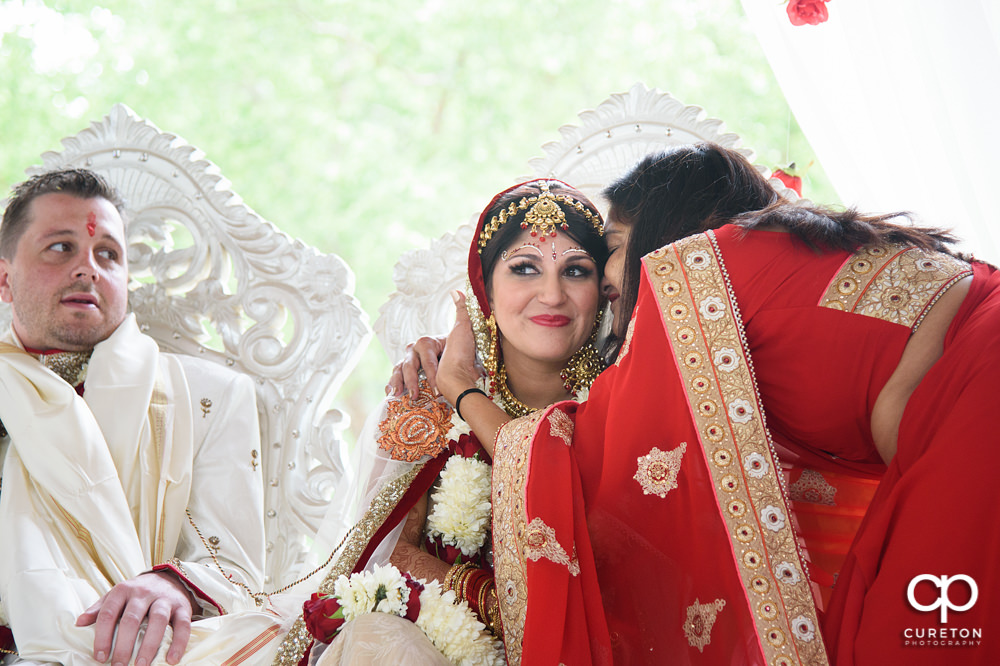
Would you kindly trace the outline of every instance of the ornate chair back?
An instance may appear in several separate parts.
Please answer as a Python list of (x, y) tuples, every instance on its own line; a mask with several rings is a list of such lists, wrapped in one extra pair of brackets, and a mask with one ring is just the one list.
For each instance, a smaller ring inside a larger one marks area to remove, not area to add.
[[(560, 139), (543, 145), (544, 156), (529, 160), (531, 175), (518, 179), (523, 181), (535, 177), (554, 177), (577, 187), (606, 214), (600, 194), (606, 186), (649, 153), (674, 145), (710, 141), (738, 151), (752, 161), (753, 151), (739, 147), (741, 142), (737, 135), (723, 131), (723, 121), (707, 117), (703, 108), (685, 105), (669, 94), (636, 83), (628, 92), (613, 94), (594, 109), (580, 112), (580, 125), (566, 125), (559, 129)], [(453, 304), (448, 294), (455, 289), (463, 289), (466, 279), (466, 257), (478, 213), (474, 213), (466, 224), (432, 241), (428, 248), (408, 251), (396, 263), (393, 274), (396, 290), (380, 308), (374, 327), (378, 339), (393, 362), (401, 358), (406, 344), (421, 336), (446, 334), (453, 319)], [(790, 200), (798, 199), (794, 192), (785, 188), (777, 179), (771, 183)], [(757, 168), (769, 175), (764, 167)]]
[[(213, 164), (183, 139), (162, 131), (120, 103), (107, 116), (75, 135), (62, 140), (63, 150), (42, 155), (43, 165), (30, 170), (30, 174), (66, 167), (87, 167), (104, 175), (127, 199), (130, 304), (142, 328), (166, 351), (201, 356), (255, 378), (261, 430), (261, 450), (257, 453), (263, 473), (268, 560), (266, 584), (268, 591), (288, 583), (298, 572), (310, 536), (323, 517), (333, 485), (343, 471), (341, 434), (347, 425), (343, 414), (328, 405), (371, 338), (371, 328), (354, 295), (354, 274), (338, 256), (323, 253), (289, 237), (245, 206)], [(0, 309), (0, 319), (10, 320), (9, 306)]]

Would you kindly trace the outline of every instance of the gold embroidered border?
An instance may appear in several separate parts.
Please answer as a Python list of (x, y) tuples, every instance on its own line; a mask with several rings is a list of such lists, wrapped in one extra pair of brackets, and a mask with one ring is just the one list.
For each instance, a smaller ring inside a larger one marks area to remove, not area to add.
[(820, 300), (820, 306), (859, 314), (906, 326), (915, 330), (929, 309), (953, 284), (972, 273), (967, 263), (944, 253), (926, 251), (918, 248), (895, 244), (895, 245), (863, 247), (845, 261)]
[[(710, 232), (682, 240), (649, 254), (643, 261), (662, 310), (662, 319), (677, 358), (681, 376), (718, 499), (763, 652), (768, 663), (828, 664), (820, 631), (794, 633), (791, 618), (802, 618), (814, 628), (819, 625), (809, 582), (800, 558), (780, 477), (780, 468), (770, 443), (737, 307), (722, 261)], [(782, 577), (774, 574), (780, 562)]]
[(527, 604), (528, 525), (524, 491), (532, 437), (545, 411), (541, 410), (504, 424), (498, 435), (495, 447), (493, 473), (493, 547), (495, 576), (498, 599), (503, 620), (505, 644), (508, 662), (512, 666), (520, 664)]
[[(355, 525), (351, 538), (346, 542), (343, 552), (319, 585), (318, 592), (325, 594), (332, 594), (336, 580), (342, 575), (350, 575), (370, 540), (402, 499), (408, 489), (423, 467), (422, 463), (417, 465), (387, 484), (379, 492), (361, 520)], [(313, 641), (301, 615), (295, 621), (283, 639), (273, 662), (273, 666), (297, 666), (302, 657)]]

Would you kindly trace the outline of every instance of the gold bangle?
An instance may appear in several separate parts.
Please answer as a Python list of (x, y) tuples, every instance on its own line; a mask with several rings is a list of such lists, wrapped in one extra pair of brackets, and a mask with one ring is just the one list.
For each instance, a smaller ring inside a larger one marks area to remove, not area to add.
[(445, 577), (444, 586), (445, 591), (456, 591), (456, 595), (461, 587), (465, 572), (475, 566), (468, 561), (451, 566)]
[(488, 610), (487, 614), (490, 620), (489, 627), (495, 637), (502, 641), (504, 634), (502, 620), (502, 616), (500, 610), (499, 598), (496, 592), (495, 585), (492, 589), (495, 602), (492, 609)]

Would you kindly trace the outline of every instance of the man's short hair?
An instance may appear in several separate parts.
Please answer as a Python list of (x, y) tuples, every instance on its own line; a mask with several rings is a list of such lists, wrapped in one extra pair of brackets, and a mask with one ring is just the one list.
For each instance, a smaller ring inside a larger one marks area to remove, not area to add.
[(29, 223), (29, 208), (32, 201), (40, 196), (51, 193), (64, 193), (83, 199), (102, 198), (114, 205), (125, 224), (124, 200), (115, 188), (108, 183), (102, 176), (90, 170), (77, 168), (52, 171), (34, 176), (19, 184), (14, 186), (6, 207), (0, 227), (0, 258), (9, 260), (13, 258), (19, 241)]

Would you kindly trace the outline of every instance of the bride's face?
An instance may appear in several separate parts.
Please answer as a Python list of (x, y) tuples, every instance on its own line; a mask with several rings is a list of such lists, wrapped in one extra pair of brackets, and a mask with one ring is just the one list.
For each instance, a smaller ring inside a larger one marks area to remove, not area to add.
[(562, 368), (573, 354), (584, 345), (592, 332), (599, 304), (599, 285), (598, 268), (594, 260), (575, 240), (562, 232), (553, 237), (534, 237), (524, 230), (500, 256), (494, 269), (489, 290), (491, 306), (502, 338), (504, 360), (509, 369), (525, 361), (543, 362)]

